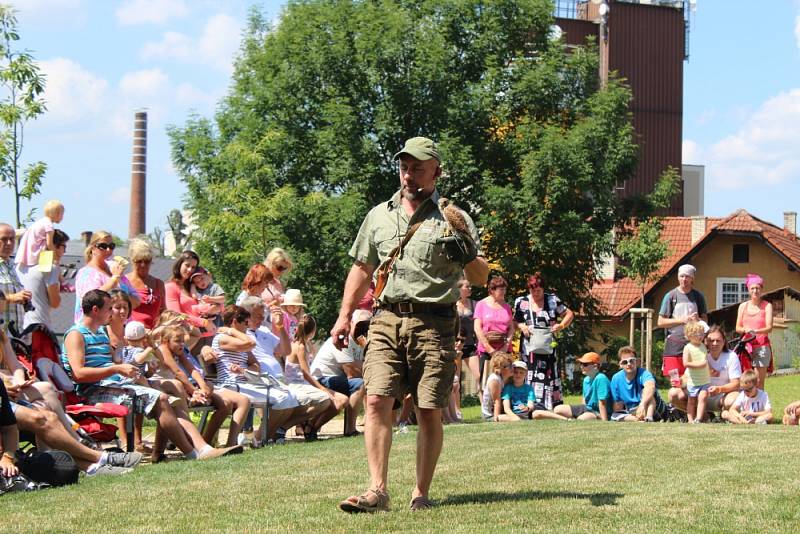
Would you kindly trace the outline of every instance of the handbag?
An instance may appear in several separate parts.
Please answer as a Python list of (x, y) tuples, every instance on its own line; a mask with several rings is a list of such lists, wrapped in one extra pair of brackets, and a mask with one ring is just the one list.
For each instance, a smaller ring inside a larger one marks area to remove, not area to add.
[(496, 349), (503, 348), (501, 347), (507, 343), (507, 337), (505, 333), (494, 331), (490, 331), (485, 333), (485, 337), (491, 346)]
[(552, 333), (549, 329), (541, 328), (529, 328), (530, 336), (527, 341), (528, 352), (536, 354), (551, 354), (553, 351), (552, 343), (554, 338)]

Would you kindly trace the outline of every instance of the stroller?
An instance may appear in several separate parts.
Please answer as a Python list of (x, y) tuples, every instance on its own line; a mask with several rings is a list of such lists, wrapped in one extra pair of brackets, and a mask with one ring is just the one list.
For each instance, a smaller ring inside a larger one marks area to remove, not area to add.
[[(129, 411), (127, 407), (110, 403), (86, 404), (84, 399), (75, 393), (73, 383), (62, 367), (59, 359), (61, 350), (57, 339), (47, 326), (42, 324), (31, 324), (20, 333), (13, 321), (9, 326), (9, 340), (20, 364), (24, 367), (30, 376), (35, 376), (40, 380), (50, 382), (60, 394), (66, 412), (75, 423), (75, 430), (89, 447), (96, 447), (97, 443), (111, 442), (117, 440), (117, 426), (103, 422), (105, 418), (127, 417)], [(30, 333), (32, 342), (28, 345), (24, 340)], [(131, 437), (128, 443), (133, 442)]]
[[(742, 372), (753, 369), (751, 354), (752, 352), (752, 343), (756, 338), (756, 334), (746, 333), (729, 341), (727, 346), (728, 350), (735, 353), (739, 359)], [(773, 361), (771, 360), (767, 369), (767, 373), (770, 374), (774, 371)]]

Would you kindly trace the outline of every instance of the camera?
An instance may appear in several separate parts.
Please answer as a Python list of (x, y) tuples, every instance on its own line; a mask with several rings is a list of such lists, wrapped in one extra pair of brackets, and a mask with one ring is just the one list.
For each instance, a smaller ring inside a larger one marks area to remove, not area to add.
[(25, 300), (22, 305), (25, 312), (31, 312), (35, 311), (35, 306), (29, 300)]

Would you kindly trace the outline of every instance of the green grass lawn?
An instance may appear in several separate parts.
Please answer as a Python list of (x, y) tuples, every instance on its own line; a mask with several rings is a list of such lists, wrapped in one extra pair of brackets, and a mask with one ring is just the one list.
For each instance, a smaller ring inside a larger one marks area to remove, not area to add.
[[(175, 461), (136, 469), (133, 473), (114, 479), (82, 479), (78, 486), (0, 497), (4, 526), (18, 532), (79, 531), (174, 532), (203, 531), (336, 531), (424, 531), (469, 532), (484, 531), (659, 532), (668, 531), (737, 532), (746, 530), (798, 531), (800, 483), (796, 467), (799, 428), (751, 426), (574, 422), (526, 422), (514, 424), (481, 423), (446, 426), (445, 445), (431, 495), (438, 507), (428, 512), (413, 514), (406, 510), (414, 479), (415, 428), (394, 438), (389, 477), (394, 512), (388, 514), (349, 516), (335, 509), (340, 499), (366, 488), (367, 470), (362, 438), (342, 438), (307, 444), (297, 443), (246, 452), (242, 455), (205, 462)], [(800, 397), (800, 377), (770, 378), (767, 384), (778, 412), (789, 399)]]

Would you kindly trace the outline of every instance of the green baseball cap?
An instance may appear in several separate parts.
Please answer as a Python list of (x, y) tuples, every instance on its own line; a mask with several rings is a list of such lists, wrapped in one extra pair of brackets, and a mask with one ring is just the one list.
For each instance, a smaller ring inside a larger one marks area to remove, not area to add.
[(414, 137), (407, 140), (402, 150), (396, 153), (392, 159), (397, 160), (402, 154), (407, 154), (421, 161), (425, 161), (434, 158), (441, 163), (441, 161), (436, 144), (430, 139), (423, 137)]

